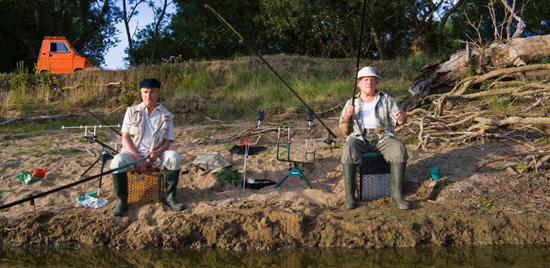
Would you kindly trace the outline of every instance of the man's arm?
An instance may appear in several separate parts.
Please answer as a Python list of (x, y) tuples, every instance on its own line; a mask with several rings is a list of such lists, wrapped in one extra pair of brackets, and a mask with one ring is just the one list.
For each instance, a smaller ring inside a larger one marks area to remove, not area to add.
[[(138, 160), (142, 158), (142, 157), (138, 152), (133, 143), (130, 134), (127, 132), (122, 132), (122, 144), (124, 147), (126, 151), (127, 151), (133, 156), (134, 160)], [(145, 171), (146, 167), (146, 166), (145, 162), (140, 162), (134, 165), (136, 170), (136, 171), (140, 173)]]
[(162, 144), (158, 149), (154, 150), (147, 154), (150, 158), (148, 161), (151, 162), (156, 162), (159, 157), (161, 156), (164, 151), (168, 150), (171, 144), (171, 142), (172, 141), (165, 139)]
[(348, 133), (348, 128), (350, 123), (350, 119), (351, 119), (355, 111), (355, 107), (353, 106), (349, 106), (345, 107), (342, 113), (340, 124), (340, 129), (344, 136), (346, 136), (350, 133)]

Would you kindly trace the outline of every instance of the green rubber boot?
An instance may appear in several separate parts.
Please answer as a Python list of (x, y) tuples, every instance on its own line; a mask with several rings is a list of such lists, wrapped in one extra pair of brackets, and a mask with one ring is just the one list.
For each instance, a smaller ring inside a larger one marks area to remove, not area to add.
[(113, 173), (112, 175), (114, 192), (117, 199), (115, 208), (109, 214), (114, 217), (122, 216), (124, 211), (126, 211), (127, 207), (128, 193), (128, 181), (127, 172), (117, 174)]
[(410, 209), (410, 204), (403, 199), (402, 193), (404, 177), (405, 173), (406, 163), (391, 163), (391, 180), (392, 198), (392, 202), (400, 209)]
[(357, 165), (355, 164), (342, 164), (343, 168), (343, 172), (345, 185), (346, 198), (345, 205), (344, 203), (345, 208), (349, 210), (357, 208), (355, 192), (356, 194), (356, 169)]
[(165, 180), (165, 190), (166, 204), (173, 210), (178, 211), (183, 210), (186, 208), (184, 204), (181, 203), (175, 199), (177, 186), (179, 179), (180, 170), (166, 170), (165, 175), (166, 173)]

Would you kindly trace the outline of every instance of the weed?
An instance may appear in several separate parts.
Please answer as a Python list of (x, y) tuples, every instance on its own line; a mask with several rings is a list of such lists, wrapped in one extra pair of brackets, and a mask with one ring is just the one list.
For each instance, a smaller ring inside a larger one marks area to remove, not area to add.
[(209, 144), (210, 140), (211, 142), (211, 137), (209, 135), (205, 134), (200, 134), (199, 137), (201, 141), (201, 143), (205, 145)]
[(437, 189), (442, 188), (449, 185), (449, 182), (446, 180), (442, 180), (444, 181), (437, 181), (433, 188), (435, 189), (433, 190)]
[(546, 56), (542, 58), (539, 62), (541, 64), (549, 64), (550, 62), (550, 57)]
[(36, 148), (51, 148), (52, 146), (52, 144), (47, 141), (41, 141), (43, 142), (34, 143), (33, 147), (34, 146)]
[(389, 235), (385, 237), (384, 242), (385, 244), (389, 245), (392, 240), (390, 236)]
[(19, 151), (14, 154), (17, 156), (22, 155), (26, 156), (37, 157), (41, 157), (45, 155), (73, 155), (79, 152), (80, 152), (80, 150), (76, 148), (58, 149), (57, 149), (46, 151), (42, 149), (32, 148), (30, 150), (26, 151)]
[(73, 155), (80, 152), (80, 150), (76, 148), (68, 148), (66, 149), (56, 149), (49, 152), (50, 154), (57, 155)]
[(230, 171), (225, 169), (222, 169), (216, 173), (217, 179), (217, 180), (223, 188), (227, 182), (233, 185), (238, 185), (242, 177), (242, 175), (238, 170), (234, 170)]
[(508, 101), (504, 100), (498, 96), (489, 96), (491, 97), (487, 97), (484, 99), (488, 104), (489, 102), (489, 109), (495, 111), (506, 111), (508, 106)]
[(232, 143), (224, 143), (223, 146), (226, 150), (230, 151), (230, 149), (236, 144)]
[(493, 205), (488, 199), (487, 193), (481, 193), (480, 198), (477, 200), (472, 204), (473, 208), (477, 210), (481, 210), (482, 212), (486, 212), (494, 207), (493, 206)]
[(472, 57), (468, 61), (468, 68), (467, 77), (471, 77), (475, 75), (476, 74), (475, 69), (475, 62)]

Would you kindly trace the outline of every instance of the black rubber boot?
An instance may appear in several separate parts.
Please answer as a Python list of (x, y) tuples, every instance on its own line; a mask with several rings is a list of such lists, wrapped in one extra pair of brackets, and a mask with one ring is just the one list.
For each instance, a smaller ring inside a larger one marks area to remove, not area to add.
[(117, 199), (115, 208), (109, 214), (114, 217), (122, 216), (124, 211), (126, 211), (127, 207), (128, 193), (128, 181), (127, 172), (117, 174), (113, 173), (112, 175), (114, 192)]
[(400, 209), (410, 209), (410, 204), (404, 200), (402, 194), (403, 184), (405, 173), (406, 163), (391, 163), (391, 180), (392, 198), (392, 202)]
[(171, 209), (176, 211), (183, 210), (186, 208), (184, 204), (181, 203), (175, 199), (177, 186), (179, 179), (180, 170), (166, 170), (165, 175), (166, 173), (165, 180), (165, 191), (166, 203)]
[(356, 169), (357, 165), (355, 164), (342, 164), (343, 168), (343, 172), (345, 185), (346, 198), (345, 205), (344, 203), (345, 208), (349, 210), (357, 208), (355, 192), (356, 194)]

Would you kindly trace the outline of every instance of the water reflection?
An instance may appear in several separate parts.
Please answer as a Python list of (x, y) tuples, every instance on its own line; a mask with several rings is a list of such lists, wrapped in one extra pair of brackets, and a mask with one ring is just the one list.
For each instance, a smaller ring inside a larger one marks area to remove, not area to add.
[(361, 250), (329, 249), (306, 249), (264, 252), (234, 252), (215, 249), (199, 250), (164, 250), (160, 249), (148, 250), (79, 249), (34, 248), (30, 249), (14, 248), (0, 248), (0, 267), (162, 267), (447, 267), (548, 267), (550, 263), (550, 247), (534, 246), (525, 247), (503, 246), (501, 247), (451, 247), (441, 248), (437, 247), (404, 249), (365, 249)]

